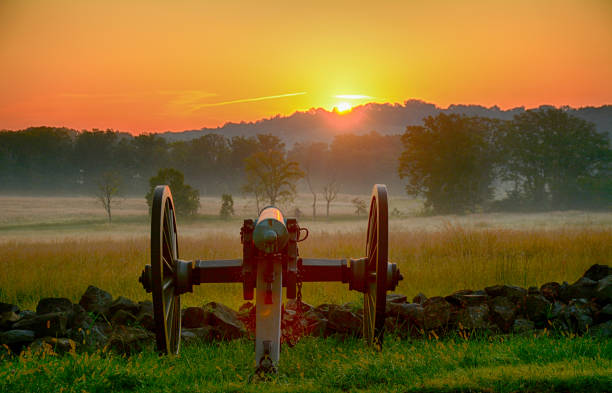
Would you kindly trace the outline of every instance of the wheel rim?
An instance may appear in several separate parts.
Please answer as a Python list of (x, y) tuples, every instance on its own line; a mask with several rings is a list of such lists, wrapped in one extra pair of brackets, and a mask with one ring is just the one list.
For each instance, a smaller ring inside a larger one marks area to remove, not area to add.
[(367, 344), (378, 349), (382, 348), (386, 300), (386, 282), (388, 254), (388, 212), (387, 191), (385, 185), (374, 185), (370, 207), (366, 244), (366, 253), (367, 257), (366, 268), (366, 278), (364, 298), (364, 337)]
[(181, 329), (180, 306), (180, 298), (176, 290), (176, 280), (175, 275), (178, 256), (178, 244), (173, 200), (169, 187), (165, 186), (156, 186), (152, 206), (151, 239), (152, 289), (157, 348), (160, 352), (170, 354), (177, 354), (179, 350)]

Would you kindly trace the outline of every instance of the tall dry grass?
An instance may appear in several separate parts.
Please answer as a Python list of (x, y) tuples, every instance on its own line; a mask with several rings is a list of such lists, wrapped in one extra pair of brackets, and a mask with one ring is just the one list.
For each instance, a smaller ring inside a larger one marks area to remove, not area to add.
[[(502, 283), (524, 286), (538, 286), (549, 281), (574, 281), (593, 263), (612, 264), (612, 229), (600, 228), (577, 228), (546, 230), (468, 229), (459, 226), (448, 225), (436, 231), (399, 231), (390, 233), (390, 259), (399, 264), (404, 278), (396, 292), (412, 296), (421, 291), (430, 296), (444, 294), (463, 288), (477, 288)], [(149, 246), (147, 237), (124, 239), (113, 237), (108, 239), (62, 239), (53, 241), (13, 240), (0, 243), (0, 301), (19, 304), (23, 308), (33, 309), (41, 297), (67, 297), (76, 302), (89, 284), (108, 290), (115, 296), (121, 295), (137, 300), (144, 300), (149, 298), (136, 280), (149, 257)], [(299, 246), (302, 257), (342, 258), (363, 256), (365, 236), (359, 231), (345, 233), (318, 231)], [(179, 246), (182, 259), (210, 259), (239, 258), (242, 253), (238, 235), (224, 232), (213, 232), (204, 236), (179, 238)], [(195, 288), (194, 293), (183, 296), (183, 305), (199, 305), (213, 299), (237, 308), (242, 302), (240, 284), (209, 284)], [(304, 285), (304, 300), (310, 303), (360, 301), (360, 294), (349, 292), (345, 285), (332, 283)]]

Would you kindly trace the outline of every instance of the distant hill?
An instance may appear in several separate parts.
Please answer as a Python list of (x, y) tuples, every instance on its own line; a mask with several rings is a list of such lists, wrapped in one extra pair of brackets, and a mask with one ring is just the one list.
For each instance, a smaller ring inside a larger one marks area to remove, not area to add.
[[(526, 111), (524, 107), (503, 110), (496, 106), (487, 108), (479, 105), (452, 105), (447, 108), (441, 108), (433, 104), (417, 100), (409, 100), (402, 104), (381, 104), (371, 103), (353, 108), (350, 113), (342, 114), (320, 108), (309, 110), (305, 112), (296, 112), (288, 116), (278, 116), (253, 122), (227, 123), (221, 127), (177, 132), (167, 132), (160, 134), (169, 141), (188, 140), (210, 133), (218, 133), (229, 137), (254, 135), (264, 133), (276, 135), (289, 145), (302, 141), (331, 141), (335, 135), (346, 133), (364, 134), (374, 130), (382, 134), (402, 134), (408, 125), (420, 125), (424, 117), (436, 115), (441, 112), (504, 119), (509, 120), (516, 114)], [(570, 113), (593, 123), (595, 123), (598, 131), (608, 133), (612, 140), (612, 104), (598, 107), (586, 107), (580, 108), (562, 107)]]

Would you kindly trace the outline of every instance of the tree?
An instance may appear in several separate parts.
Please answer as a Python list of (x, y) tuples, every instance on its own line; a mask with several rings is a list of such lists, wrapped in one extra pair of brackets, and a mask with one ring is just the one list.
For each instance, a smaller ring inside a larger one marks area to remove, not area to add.
[(152, 206), (154, 190), (157, 185), (169, 185), (175, 206), (176, 215), (189, 216), (196, 214), (200, 205), (199, 200), (199, 191), (184, 183), (184, 174), (173, 168), (165, 168), (159, 170), (157, 174), (149, 179), (149, 191), (145, 197), (150, 210)]
[(246, 183), (243, 188), (245, 192), (255, 194), (259, 206), (259, 198), (264, 198), (272, 205), (276, 205), (277, 202), (291, 201), (294, 197), (296, 192), (295, 182), (304, 176), (297, 163), (286, 159), (284, 151), (274, 150), (270, 150), (265, 152), (258, 152), (253, 154), (245, 159)]
[(401, 138), (404, 148), (399, 161), (399, 178), (408, 178), (407, 194), (425, 197), (425, 207), (439, 213), (444, 213), (472, 211), (492, 197), (492, 184), (496, 160), (494, 139), (495, 131), (500, 125), (499, 121), (484, 118), (441, 114), (435, 117), (426, 117), (423, 126), (409, 126)]
[(118, 173), (110, 171), (103, 173), (97, 183), (96, 199), (97, 199), (105, 210), (107, 214), (109, 223), (112, 223), (112, 216), (111, 212), (112, 208), (116, 203), (116, 197), (120, 190), (122, 183), (121, 178)]
[(504, 179), (513, 183), (514, 187), (512, 194), (529, 206), (540, 208), (555, 208), (559, 209), (577, 207), (585, 200), (605, 189), (605, 178), (609, 179), (612, 159), (607, 136), (596, 131), (594, 124), (569, 114), (562, 109), (550, 108), (535, 109), (516, 115), (508, 124), (502, 138), (505, 156)]
[(328, 184), (324, 186), (324, 198), (326, 201), (326, 216), (329, 217), (329, 213), (330, 205), (331, 202), (336, 199), (339, 190), (339, 186), (335, 180), (331, 180)]
[(362, 199), (356, 197), (351, 200), (352, 203), (355, 208), (355, 213), (358, 217), (362, 214), (366, 214), (367, 213), (366, 206), (366, 202)]
[(220, 211), (220, 217), (223, 219), (228, 219), (232, 216), (234, 215), (234, 207), (233, 209), (234, 204), (233, 199), (231, 194), (223, 194), (222, 197), (222, 203)]
[(316, 207), (318, 191), (323, 187), (322, 182), (326, 178), (334, 173), (329, 164), (330, 153), (328, 143), (315, 142), (310, 144), (300, 143), (296, 143), (292, 149), (288, 154), (291, 159), (299, 163), (300, 168), (304, 171), (304, 180), (308, 189), (313, 196), (312, 211), (313, 219), (316, 219)]

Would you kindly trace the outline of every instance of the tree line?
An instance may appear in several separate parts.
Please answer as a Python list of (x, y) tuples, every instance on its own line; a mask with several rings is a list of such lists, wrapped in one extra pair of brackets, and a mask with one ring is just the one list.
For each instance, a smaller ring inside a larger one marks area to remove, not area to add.
[(313, 195), (312, 216), (316, 215), (317, 199), (325, 201), (327, 213), (338, 192), (364, 194), (376, 183), (385, 183), (396, 195), (405, 187), (408, 194), (424, 198), (426, 210), (437, 213), (459, 213), (490, 210), (597, 208), (611, 207), (612, 201), (612, 155), (607, 135), (596, 131), (594, 125), (569, 114), (561, 109), (545, 108), (516, 114), (512, 121), (443, 113), (425, 118), (422, 126), (408, 126), (404, 135), (384, 135), (374, 132), (362, 135), (344, 134), (335, 136), (331, 143), (314, 142), (297, 143), (288, 148), (279, 137), (265, 134), (227, 137), (212, 133), (187, 141), (170, 142), (156, 134), (132, 135), (111, 130), (78, 131), (64, 128), (35, 127), (20, 131), (0, 131), (0, 192), (20, 192), (92, 194), (111, 172), (127, 194), (143, 196), (150, 188), (149, 181), (162, 169), (171, 168), (184, 174), (184, 181), (201, 195), (246, 194), (253, 195), (258, 203), (276, 203), (291, 200), (298, 186)]

